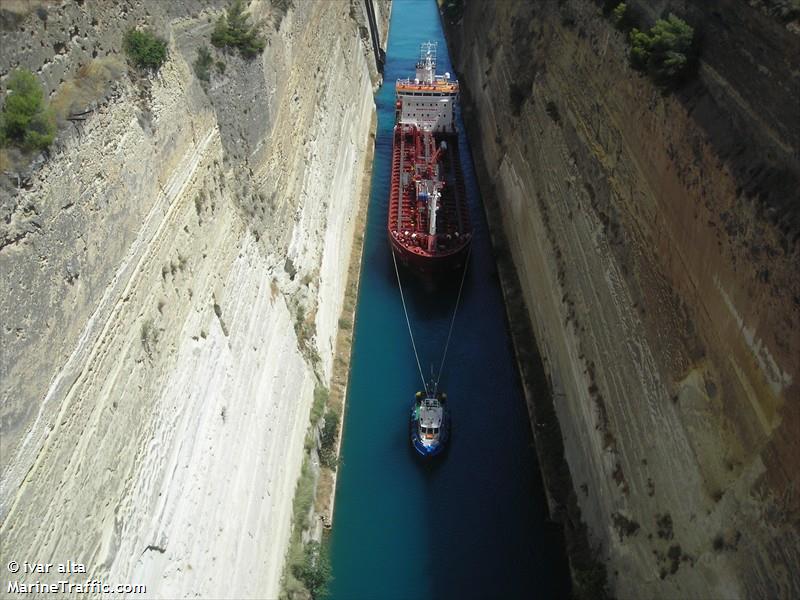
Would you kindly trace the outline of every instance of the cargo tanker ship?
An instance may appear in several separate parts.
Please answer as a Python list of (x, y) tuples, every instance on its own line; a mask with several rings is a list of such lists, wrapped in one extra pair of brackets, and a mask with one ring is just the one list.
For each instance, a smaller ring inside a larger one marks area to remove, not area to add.
[(388, 236), (393, 251), (398, 261), (417, 272), (430, 273), (459, 269), (464, 266), (472, 236), (472, 231), (462, 169), (460, 162), (454, 108), (459, 92), (458, 80), (450, 80), (450, 74), (436, 75), (436, 43), (428, 42), (422, 44), (414, 79), (398, 79), (396, 83), (396, 106), (388, 219)]

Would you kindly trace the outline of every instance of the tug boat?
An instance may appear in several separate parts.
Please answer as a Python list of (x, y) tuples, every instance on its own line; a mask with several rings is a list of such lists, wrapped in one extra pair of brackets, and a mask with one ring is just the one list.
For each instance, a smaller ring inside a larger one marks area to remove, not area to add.
[(393, 139), (392, 166), (387, 231), (392, 250), (398, 262), (419, 273), (436, 273), (461, 269), (464, 265), (472, 235), (472, 229), (459, 150), (454, 108), (459, 92), (459, 83), (448, 74), (436, 75), (436, 42), (422, 43), (415, 79), (398, 79), (396, 83), (396, 109)]
[(414, 405), (411, 411), (410, 428), (410, 433), (412, 445), (416, 452), (423, 458), (431, 458), (442, 453), (446, 447), (450, 434), (450, 417), (448, 408), (446, 404), (446, 394), (441, 392), (431, 396), (423, 392), (417, 392)]

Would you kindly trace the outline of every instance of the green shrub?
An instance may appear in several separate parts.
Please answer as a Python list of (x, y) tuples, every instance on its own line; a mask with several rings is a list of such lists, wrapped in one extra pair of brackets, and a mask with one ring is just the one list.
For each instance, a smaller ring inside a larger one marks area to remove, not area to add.
[(303, 532), (308, 529), (310, 524), (308, 519), (315, 496), (315, 473), (311, 466), (309, 455), (305, 453), (300, 477), (297, 483), (293, 500), (293, 508), (292, 531), (283, 572), (280, 598), (302, 598), (307, 597), (306, 586), (300, 576), (306, 577), (313, 582), (315, 578), (313, 569), (314, 561), (307, 563), (302, 540)]
[(292, 566), (295, 577), (303, 583), (314, 599), (323, 598), (327, 593), (327, 589), (332, 577), (332, 570), (327, 546), (322, 546), (318, 541), (310, 541), (305, 547), (302, 564)]
[(166, 41), (156, 37), (151, 31), (130, 29), (125, 35), (124, 40), (124, 49), (134, 65), (142, 69), (149, 69), (156, 70), (165, 62), (167, 55)]
[(197, 49), (197, 56), (194, 65), (194, 70), (197, 77), (201, 80), (206, 82), (210, 81), (210, 75), (209, 68), (213, 63), (213, 59), (207, 46), (202, 46)]
[(315, 481), (314, 474), (309, 463), (307, 455), (302, 465), (301, 474), (296, 486), (295, 495), (293, 502), (293, 525), (294, 531), (298, 533), (307, 528), (308, 524), (308, 515), (314, 500), (314, 489)]
[(320, 448), (320, 460), (322, 464), (332, 469), (336, 466), (336, 444), (340, 418), (337, 412), (330, 410), (325, 414), (325, 422), (321, 432), (320, 439), (321, 443)]
[(49, 147), (55, 136), (56, 126), (54, 113), (45, 101), (43, 90), (36, 76), (28, 70), (16, 69), (9, 77), (5, 106), (0, 114), (0, 146), (13, 145), (27, 151), (40, 151)]
[(324, 386), (320, 384), (317, 384), (314, 391), (314, 400), (312, 406), (310, 418), (312, 426), (315, 426), (319, 420), (323, 415), (329, 396), (329, 390)]
[(243, 0), (235, 0), (229, 8), (226, 15), (222, 15), (218, 20), (211, 38), (211, 43), (215, 46), (221, 48), (233, 48), (238, 49), (241, 55), (246, 58), (252, 58), (263, 52), (267, 41), (256, 33), (255, 26), (248, 24), (249, 16), (244, 11)]
[(620, 2), (614, 9), (612, 13), (612, 20), (617, 28), (622, 31), (629, 31), (633, 25), (629, 9), (626, 3)]
[(693, 66), (696, 59), (696, 53), (693, 28), (684, 21), (671, 13), (667, 19), (659, 19), (648, 32), (633, 29), (630, 34), (631, 50), (630, 57), (632, 66), (647, 73), (657, 84), (665, 86), (673, 86), (683, 80)]
[(332, 410), (325, 415), (325, 423), (322, 430), (321, 437), (321, 445), (323, 449), (332, 448), (335, 444), (338, 431), (339, 421), (339, 414)]

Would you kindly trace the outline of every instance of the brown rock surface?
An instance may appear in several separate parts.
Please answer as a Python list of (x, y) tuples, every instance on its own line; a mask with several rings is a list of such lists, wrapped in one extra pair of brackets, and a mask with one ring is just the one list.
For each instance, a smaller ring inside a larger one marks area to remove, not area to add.
[(607, 564), (611, 591), (620, 597), (790, 597), (800, 595), (800, 468), (800, 276), (800, 211), (798, 193), (800, 182), (800, 42), (795, 21), (770, 3), (725, 2), (716, 11), (704, 3), (630, 2), (630, 8), (646, 23), (669, 9), (703, 30), (703, 50), (697, 75), (676, 93), (665, 94), (627, 65), (625, 38), (591, 1), (567, 0), (559, 3), (467, 2), (461, 18), (447, 26), (451, 51), (465, 91), (465, 109), (484, 195), (497, 232), (508, 244), (550, 385), (574, 489), (591, 541)]

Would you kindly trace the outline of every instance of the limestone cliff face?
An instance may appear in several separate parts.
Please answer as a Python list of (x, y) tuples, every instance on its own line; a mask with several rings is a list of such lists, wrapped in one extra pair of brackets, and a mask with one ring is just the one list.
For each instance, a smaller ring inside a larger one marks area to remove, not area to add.
[(466, 2), (461, 18), (447, 27), (453, 56), (464, 88), (467, 116), (486, 200), (508, 242), (553, 395), (574, 490), (592, 543), (606, 561), (611, 590), (620, 597), (790, 597), (800, 595), (800, 496), (797, 491), (800, 419), (800, 265), (798, 193), (800, 182), (800, 125), (796, 102), (800, 94), (800, 43), (796, 18), (770, 3), (725, 2), (717, 10), (706, 3), (652, 1), (627, 3), (644, 19), (654, 20), (666, 10), (676, 12), (703, 31), (703, 55), (697, 76), (677, 93), (665, 95), (627, 65), (625, 38), (602, 14), (600, 5), (582, 0), (557, 2)]
[[(192, 70), (198, 46), (208, 43), (214, 22), (227, 2), (82, 2), (50, 5), (3, 23), (0, 77), (19, 65), (38, 73), (50, 94), (92, 60), (119, 55), (122, 31), (145, 23), (169, 41), (169, 60), (151, 80), (124, 72), (87, 114), (62, 131), (49, 159), (28, 178), (3, 189), (0, 261), (1, 384), (0, 530), (3, 561), (83, 562), (94, 577), (106, 582), (146, 584), (149, 596), (276, 597), (289, 532), (291, 505), (315, 383), (328, 381), (354, 230), (355, 213), (366, 177), (365, 157), (374, 110), (375, 60), (361, 30), (366, 22), (362, 2), (253, 1), (248, 9), (269, 40), (264, 55), (249, 62), (232, 53), (220, 57), (226, 67), (203, 86)], [(388, 4), (379, 2), (384, 37), (388, 21)]]

